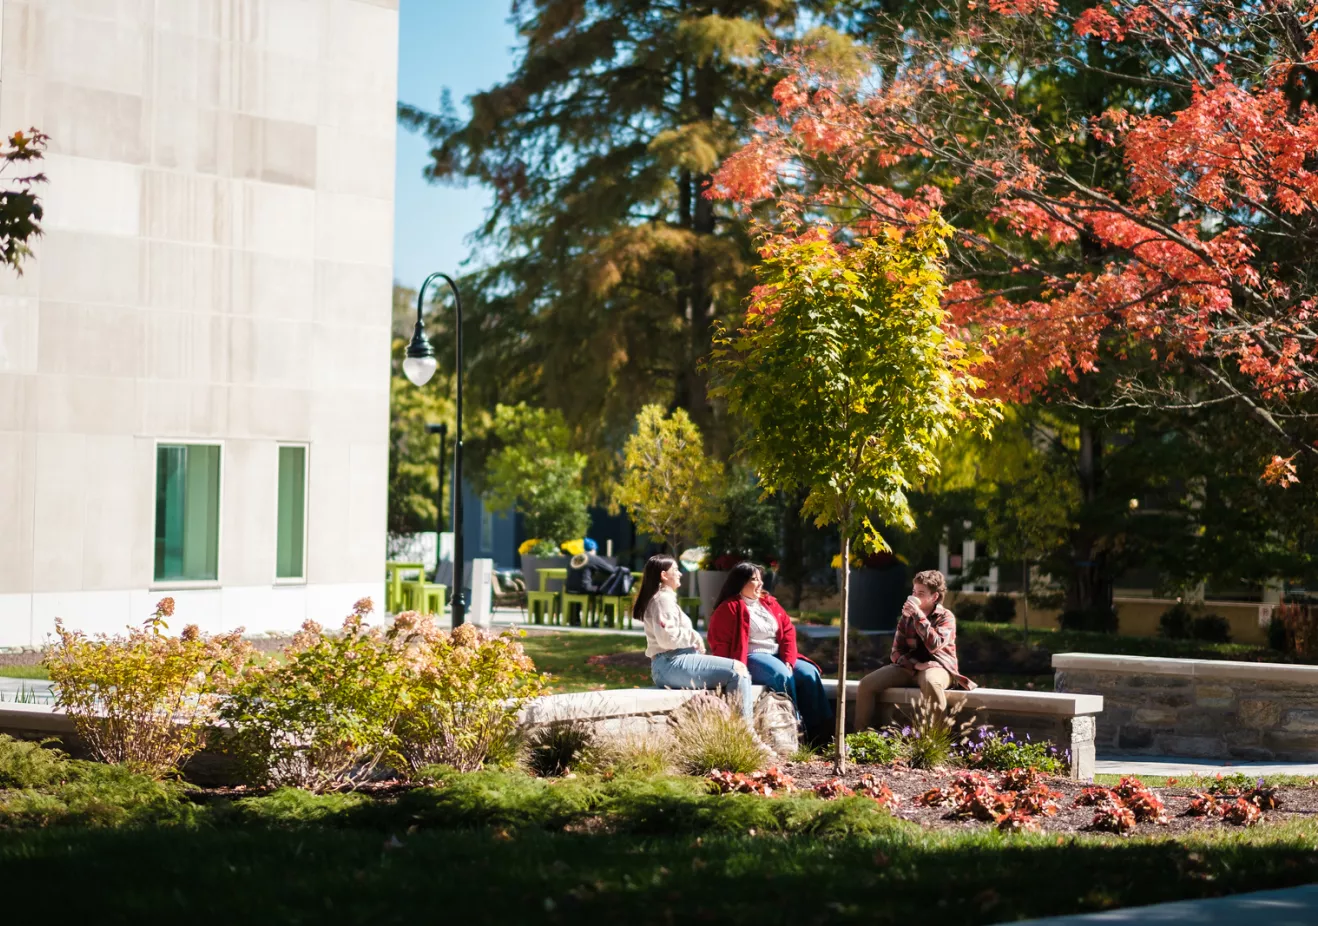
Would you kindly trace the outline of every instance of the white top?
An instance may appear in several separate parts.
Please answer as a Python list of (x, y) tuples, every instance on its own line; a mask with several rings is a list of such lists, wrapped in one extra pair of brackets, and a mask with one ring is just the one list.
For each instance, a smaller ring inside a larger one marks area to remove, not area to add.
[(652, 658), (663, 652), (676, 649), (695, 648), (698, 653), (705, 653), (704, 641), (692, 625), (689, 618), (678, 605), (676, 592), (672, 588), (662, 587), (647, 606), (643, 619), (647, 642), (646, 656)]
[(749, 610), (748, 652), (762, 652), (775, 654), (779, 651), (778, 634), (778, 623), (776, 619), (763, 603), (758, 598), (752, 599), (743, 597), (743, 602)]

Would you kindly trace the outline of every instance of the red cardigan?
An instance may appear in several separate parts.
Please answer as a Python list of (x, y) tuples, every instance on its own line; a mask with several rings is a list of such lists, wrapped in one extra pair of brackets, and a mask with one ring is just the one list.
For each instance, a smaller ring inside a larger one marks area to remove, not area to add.
[[(739, 595), (719, 606), (709, 618), (707, 636), (711, 655), (734, 659), (743, 663), (747, 662), (749, 639), (749, 609)], [(777, 657), (790, 667), (795, 667), (798, 657), (795, 628), (786, 612), (773, 597), (763, 593), (759, 600), (776, 619), (778, 623), (777, 641), (779, 646)]]

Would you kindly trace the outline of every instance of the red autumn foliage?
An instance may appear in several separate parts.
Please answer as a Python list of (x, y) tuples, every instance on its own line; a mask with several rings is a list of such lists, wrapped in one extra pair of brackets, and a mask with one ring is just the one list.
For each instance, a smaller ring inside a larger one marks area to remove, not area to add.
[(775, 767), (764, 771), (758, 771), (747, 774), (715, 769), (709, 773), (708, 780), (719, 794), (737, 793), (754, 794), (771, 798), (776, 792), (789, 793), (795, 790), (793, 779)]
[(882, 806), (891, 809), (895, 809), (899, 803), (899, 799), (887, 784), (878, 780), (872, 775), (866, 774), (861, 779), (855, 791), (857, 794), (872, 798)]
[[(1112, 357), (1145, 356), (1197, 376), (1201, 395), (1237, 400), (1283, 439), (1315, 452), (1289, 422), (1270, 413), (1318, 384), (1318, 276), (1308, 272), (1308, 257), (1318, 240), (1318, 111), (1312, 103), (1318, 55), (1302, 5), (1193, 0), (1169, 7), (1160, 0), (1110, 0), (1074, 15), (1051, 0), (995, 0), (972, 6), (940, 0), (889, 29), (893, 40), (872, 43), (872, 67), (858, 76), (813, 65), (805, 54), (778, 58), (785, 75), (774, 95), (777, 111), (757, 121), (752, 139), (718, 170), (710, 195), (750, 204), (775, 196), (780, 226), (792, 233), (811, 232), (819, 216), (828, 215), (831, 230), (873, 235), (881, 227), (910, 228), (935, 208), (958, 218), (944, 323), (951, 333), (974, 329), (991, 357), (978, 372), (994, 394), (1019, 400), (1076, 379)], [(1059, 63), (1097, 84), (1127, 87), (1108, 110), (1055, 115), (1028, 92), (1033, 79), (1056, 79)], [(1107, 48), (1139, 64), (1128, 78), (1104, 68)], [(1278, 456), (1264, 477), (1284, 485), (1295, 476), (1289, 458)], [(1156, 402), (1184, 401), (1131, 379), (1122, 387)]]

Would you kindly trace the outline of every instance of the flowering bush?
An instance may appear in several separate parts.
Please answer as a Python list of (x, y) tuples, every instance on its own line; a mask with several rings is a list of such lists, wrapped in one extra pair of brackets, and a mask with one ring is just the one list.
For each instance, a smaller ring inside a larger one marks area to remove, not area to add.
[(1017, 739), (1009, 728), (997, 729), (982, 725), (972, 733), (961, 750), (962, 759), (969, 768), (991, 770), (1008, 770), (1016, 768), (1033, 768), (1047, 775), (1065, 774), (1070, 764), (1069, 750), (1060, 750), (1052, 744), (1044, 741), (1034, 742)]
[(282, 661), (248, 667), (222, 712), (234, 728), (236, 746), (258, 781), (322, 790), (361, 780), (386, 759), (402, 773), (411, 774), (430, 764), (445, 763), (466, 771), (479, 767), (494, 746), (513, 734), (520, 704), (539, 693), (544, 684), (515, 639), (487, 636), (468, 624), (447, 633), (436, 628), (432, 620), (405, 611), (385, 632), (365, 624), (373, 608), (370, 599), (361, 599), (335, 636), (309, 620), (284, 652)]
[(255, 779), (263, 783), (298, 786), (317, 791), (337, 786), (369, 773), (391, 748), (404, 696), (399, 654), (379, 630), (367, 626), (365, 620), (374, 608), (369, 598), (358, 601), (337, 635), (326, 634), (316, 622), (308, 620), (278, 660), (248, 666), (220, 712), (235, 730), (234, 746)]
[(207, 728), (216, 718), (219, 699), (246, 661), (250, 648), (240, 640), (241, 629), (216, 637), (202, 636), (195, 625), (186, 626), (179, 637), (166, 636), (166, 618), (173, 616), (174, 600), (167, 597), (158, 602), (155, 613), (139, 628), (129, 628), (127, 635), (91, 639), (56, 622), (57, 643), (47, 649), (43, 660), (57, 691), (57, 705), (66, 711), (79, 735), (97, 759), (157, 778), (173, 772), (204, 745)]
[(396, 728), (396, 753), (411, 773), (436, 762), (465, 771), (478, 769), (496, 747), (516, 734), (518, 712), (526, 702), (542, 693), (545, 682), (513, 634), (490, 635), (467, 623), (447, 633), (435, 627), (431, 619), (410, 612), (399, 615), (389, 633), (388, 640), (404, 649), (403, 670), (404, 706)]
[(550, 557), (559, 555), (559, 548), (553, 541), (536, 538), (531, 538), (519, 545), (518, 550), (519, 554), (540, 557)]

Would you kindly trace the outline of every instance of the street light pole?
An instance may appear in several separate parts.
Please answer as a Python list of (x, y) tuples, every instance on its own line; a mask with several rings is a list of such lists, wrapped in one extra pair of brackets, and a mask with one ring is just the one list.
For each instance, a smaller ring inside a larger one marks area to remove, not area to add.
[(456, 391), (454, 458), (451, 492), (454, 515), (454, 560), (452, 606), (452, 624), (455, 628), (465, 622), (466, 600), (464, 585), (463, 511), (462, 486), (462, 399), (463, 395), (462, 358), (462, 314), (460, 294), (454, 279), (443, 273), (437, 272), (427, 276), (418, 293), (417, 306), (417, 319), (412, 340), (408, 346), (403, 366), (404, 374), (415, 386), (422, 387), (432, 378), (437, 366), (433, 349), (425, 333), (423, 320), (424, 298), (426, 290), (433, 280), (442, 279), (449, 285), (455, 297), (455, 357)]

